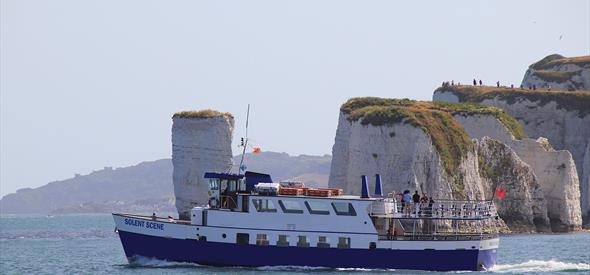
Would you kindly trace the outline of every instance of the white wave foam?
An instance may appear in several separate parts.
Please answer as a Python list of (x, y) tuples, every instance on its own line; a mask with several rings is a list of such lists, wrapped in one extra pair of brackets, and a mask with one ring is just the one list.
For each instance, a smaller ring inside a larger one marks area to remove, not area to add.
[(184, 263), (167, 261), (149, 257), (139, 256), (138, 255), (128, 258), (131, 267), (159, 267), (163, 268), (178, 267), (196, 267), (200, 265), (191, 263)]
[(393, 269), (376, 269), (358, 268), (338, 268), (335, 270), (337, 270), (341, 272), (355, 272), (353, 273), (362, 272), (393, 272), (397, 270)]
[(301, 266), (264, 266), (262, 267), (256, 267), (255, 270), (266, 271), (291, 271), (295, 272), (316, 271), (327, 271), (350, 272), (357, 273), (360, 272), (392, 272), (396, 269), (378, 269), (356, 268), (337, 268), (323, 267)]
[(264, 271), (311, 271), (326, 270), (330, 270), (330, 268), (326, 267), (321, 267), (301, 266), (261, 266), (263, 267), (258, 267), (254, 268), (257, 270)]
[(562, 262), (554, 260), (545, 261), (535, 260), (531, 260), (522, 263), (514, 264), (499, 264), (493, 267), (490, 271), (494, 272), (503, 273), (515, 273), (538, 272), (546, 272), (569, 271), (590, 271), (590, 264), (584, 263), (572, 263)]

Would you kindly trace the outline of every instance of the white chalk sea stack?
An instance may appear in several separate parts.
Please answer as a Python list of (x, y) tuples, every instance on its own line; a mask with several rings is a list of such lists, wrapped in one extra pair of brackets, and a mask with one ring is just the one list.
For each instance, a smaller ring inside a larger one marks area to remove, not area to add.
[(204, 178), (205, 172), (227, 172), (232, 166), (232, 154), (231, 145), (234, 126), (234, 119), (231, 114), (208, 110), (201, 111), (190, 111), (177, 113), (173, 116), (172, 137), (172, 154), (174, 191), (176, 199), (176, 206), (180, 219), (190, 220), (190, 211), (194, 206), (206, 204), (208, 183)]
[[(452, 102), (477, 103), (488, 106), (493, 106), (503, 109), (521, 124), (527, 136), (534, 139), (545, 138), (556, 151), (567, 150), (572, 155), (580, 187), (582, 216), (586, 225), (590, 223), (590, 166), (587, 161), (590, 157), (590, 93), (579, 91), (572, 92), (568, 91), (556, 91), (520, 89), (513, 89), (504, 87), (456, 86), (444, 86), (435, 90), (433, 100)], [(561, 159), (555, 159), (558, 167), (566, 167), (560, 171), (569, 170), (569, 163), (564, 153), (556, 153), (562, 156)], [(481, 129), (477, 131), (490, 131), (487, 129)], [(564, 178), (569, 177), (564, 174)]]

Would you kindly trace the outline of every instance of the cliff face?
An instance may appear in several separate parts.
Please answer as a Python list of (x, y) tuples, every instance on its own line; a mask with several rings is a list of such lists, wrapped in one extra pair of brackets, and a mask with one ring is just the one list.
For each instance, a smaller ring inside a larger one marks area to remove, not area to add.
[(526, 88), (534, 86), (538, 88), (561, 90), (567, 91), (582, 90), (590, 92), (590, 56), (583, 56), (570, 58), (566, 58), (560, 55), (554, 54), (546, 57), (538, 62), (533, 64), (527, 69), (522, 82), (522, 86)]
[[(332, 152), (334, 156), (330, 172), (329, 187), (344, 188), (346, 193), (360, 195), (360, 184), (361, 174), (370, 176), (379, 173), (382, 177), (384, 191), (389, 192), (395, 191), (400, 192), (407, 189), (414, 190), (439, 198), (455, 198), (453, 190), (458, 190), (460, 186), (455, 184), (454, 179), (445, 175), (443, 166), (435, 148), (427, 134), (420, 128), (407, 124), (400, 123), (384, 126), (363, 125), (358, 122), (351, 122), (346, 114), (341, 113), (339, 120), (335, 142)], [(479, 184), (479, 178), (470, 180)], [(469, 171), (473, 171), (473, 167), (467, 167)]]
[(204, 178), (205, 172), (226, 172), (232, 167), (232, 156), (231, 145), (234, 122), (233, 115), (208, 110), (197, 112), (183, 112), (173, 115), (172, 138), (173, 181), (176, 204), (180, 219), (190, 219), (190, 210), (195, 206), (207, 203), (208, 182)]
[(569, 151), (565, 150), (555, 151), (545, 138), (534, 139), (526, 138), (516, 140), (502, 122), (495, 118), (487, 115), (474, 115), (470, 116), (460, 115), (455, 116), (472, 138), (480, 139), (486, 137), (490, 137), (497, 140), (510, 147), (515, 154), (533, 170), (539, 187), (535, 192), (540, 192), (546, 201), (547, 205), (546, 215), (550, 221), (552, 232), (568, 232), (580, 228), (582, 222), (581, 218), (579, 184), (575, 164)]
[[(450, 102), (463, 102), (478, 103), (489, 106), (494, 106), (504, 110), (518, 120), (529, 137), (533, 138), (546, 137), (556, 150), (568, 150), (571, 154), (575, 163), (581, 190), (581, 201), (582, 215), (587, 217), (590, 212), (590, 190), (589, 165), (584, 165), (584, 160), (590, 158), (588, 148), (590, 141), (590, 93), (578, 92), (549, 91), (486, 87), (460, 86), (443, 86), (434, 91), (433, 99)], [(567, 160), (563, 160), (564, 165), (568, 165)]]
[(519, 232), (535, 231), (540, 232), (548, 232), (552, 230), (549, 227), (550, 220), (547, 215), (547, 206), (544, 194), (532, 169), (518, 157), (514, 151), (507, 145), (499, 141), (486, 137), (476, 141), (479, 160), (479, 165), (480, 173), (487, 186), (493, 186), (494, 181), (498, 183), (498, 187), (508, 190), (506, 197), (496, 201), (498, 213), (509, 227), (511, 230)]
[[(401, 100), (369, 98), (359, 98), (350, 100), (342, 106), (333, 151), (333, 158), (329, 186), (345, 189), (347, 193), (360, 194), (360, 175), (382, 174), (384, 192), (414, 190), (441, 199), (487, 199), (491, 197), (494, 184), (504, 184), (511, 197), (500, 205), (500, 214), (512, 230), (522, 232), (546, 231), (549, 223), (544, 196), (531, 168), (525, 163), (507, 146), (499, 142), (494, 146), (489, 145), (492, 141), (473, 142), (452, 114), (459, 114), (456, 106)], [(478, 114), (484, 113), (498, 115), (499, 110), (492, 108), (474, 107), (466, 112)], [(503, 157), (501, 162), (497, 157), (500, 153)], [(482, 176), (482, 171), (492, 171)]]

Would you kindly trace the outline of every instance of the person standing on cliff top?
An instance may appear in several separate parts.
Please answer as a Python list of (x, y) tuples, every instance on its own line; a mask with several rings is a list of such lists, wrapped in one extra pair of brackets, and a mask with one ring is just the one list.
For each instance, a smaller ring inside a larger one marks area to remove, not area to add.
[(479, 85), (482, 86), (482, 80), (480, 79), (479, 81)]
[(477, 83), (476, 79), (473, 79), (473, 85), (476, 86), (477, 86)]
[(498, 80), (496, 84), (497, 84), (497, 87), (500, 87), (500, 82)]

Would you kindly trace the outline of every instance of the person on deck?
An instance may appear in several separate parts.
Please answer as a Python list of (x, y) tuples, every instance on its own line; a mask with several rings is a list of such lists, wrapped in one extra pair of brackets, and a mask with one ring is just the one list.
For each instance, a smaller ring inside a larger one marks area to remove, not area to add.
[(409, 191), (407, 190), (405, 190), (402, 199), (402, 211), (403, 213), (405, 207), (405, 214), (408, 215), (411, 211), (409, 205), (412, 199)]
[[(424, 192), (422, 196), (420, 199), (420, 205), (422, 206), (426, 206), (426, 205), (428, 202), (428, 197)], [(419, 214), (421, 216), (428, 213), (427, 209), (426, 211), (422, 211), (422, 209), (420, 209)], [(423, 208), (424, 208), (424, 207), (420, 207)]]
[(414, 205), (414, 211), (417, 216), (420, 206), (420, 195), (419, 195), (417, 190), (416, 189), (414, 196), (413, 194), (412, 198)]

